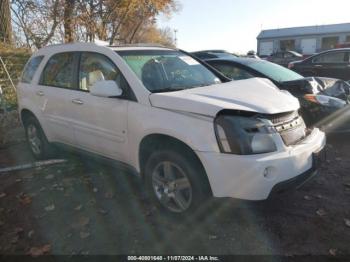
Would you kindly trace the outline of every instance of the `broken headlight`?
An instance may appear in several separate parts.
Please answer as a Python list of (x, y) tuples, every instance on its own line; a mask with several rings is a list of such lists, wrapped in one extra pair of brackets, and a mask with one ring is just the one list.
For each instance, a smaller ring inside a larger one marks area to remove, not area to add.
[(258, 154), (272, 152), (278, 150), (271, 134), (276, 133), (275, 127), (267, 125), (263, 120), (256, 118), (226, 115), (219, 115), (215, 120), (215, 130), (219, 146), (222, 153), (228, 153), (241, 155)]
[(340, 108), (344, 107), (347, 103), (344, 100), (337, 98), (329, 96), (321, 95), (308, 94), (304, 96), (305, 99), (310, 102), (322, 105), (327, 106), (333, 107)]

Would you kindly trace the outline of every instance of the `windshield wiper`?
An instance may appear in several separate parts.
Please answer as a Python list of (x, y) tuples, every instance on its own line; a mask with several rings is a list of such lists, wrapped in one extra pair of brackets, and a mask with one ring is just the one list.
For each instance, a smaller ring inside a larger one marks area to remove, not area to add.
[(161, 89), (152, 91), (152, 93), (157, 93), (172, 92), (184, 90), (184, 88), (163, 88), (165, 89)]

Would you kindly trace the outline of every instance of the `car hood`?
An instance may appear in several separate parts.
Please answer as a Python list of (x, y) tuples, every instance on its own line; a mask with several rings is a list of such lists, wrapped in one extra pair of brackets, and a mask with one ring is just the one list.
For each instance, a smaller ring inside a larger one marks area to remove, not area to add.
[(266, 114), (275, 114), (297, 110), (299, 106), (298, 100), (287, 92), (279, 90), (270, 80), (259, 78), (251, 78), (253, 79), (234, 81), (210, 86), (194, 88), (180, 91), (163, 93), (154, 93), (150, 95), (150, 103), (155, 107), (204, 115), (215, 117), (220, 110), (227, 109), (245, 111), (256, 112)]
[(350, 93), (350, 84), (342, 80), (332, 78), (318, 77), (307, 77), (296, 80), (292, 81), (282, 82), (280, 88), (288, 91), (292, 94), (296, 96), (301, 96), (307, 94), (320, 94), (334, 97), (342, 99), (346, 101)]

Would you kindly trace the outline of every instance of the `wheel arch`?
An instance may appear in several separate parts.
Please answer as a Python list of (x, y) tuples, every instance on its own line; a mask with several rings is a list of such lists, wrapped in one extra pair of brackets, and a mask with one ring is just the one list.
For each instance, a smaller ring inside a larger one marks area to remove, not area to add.
[(210, 183), (204, 167), (200, 159), (194, 150), (187, 144), (179, 139), (169, 135), (158, 133), (150, 134), (144, 136), (139, 145), (138, 156), (138, 162), (140, 170), (140, 173), (143, 178), (145, 165), (152, 152), (159, 149), (170, 149), (185, 155), (193, 160), (198, 166), (201, 170), (204, 175), (204, 178), (207, 183), (208, 189), (210, 190), (210, 194), (212, 194)]
[(37, 121), (38, 119), (33, 112), (28, 109), (24, 108), (22, 110), (21, 108), (20, 115), (20, 119), (23, 125), (24, 125), (24, 122), (26, 118), (30, 117), (30, 116), (35, 118)]

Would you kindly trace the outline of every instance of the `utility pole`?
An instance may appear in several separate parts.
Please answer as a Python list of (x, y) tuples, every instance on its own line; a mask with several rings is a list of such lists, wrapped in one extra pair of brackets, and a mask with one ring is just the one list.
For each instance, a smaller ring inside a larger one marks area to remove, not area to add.
[(174, 43), (176, 48), (177, 46), (177, 39), (178, 41), (177, 36), (178, 30), (176, 29), (174, 29)]
[(10, 4), (9, 0), (0, 0), (0, 42), (2, 42), (8, 44), (12, 44), (12, 32), (11, 19)]

